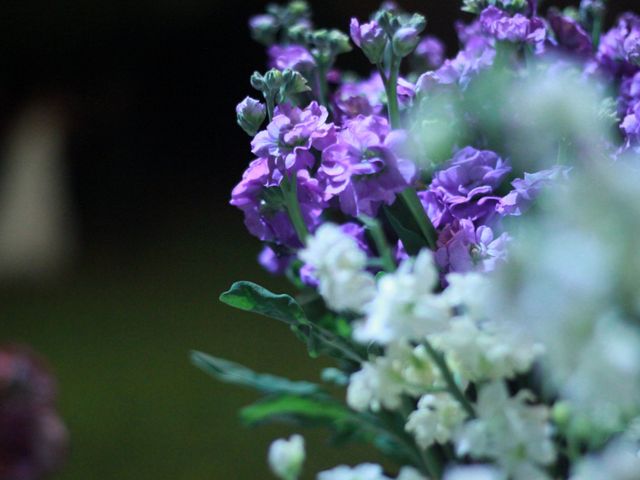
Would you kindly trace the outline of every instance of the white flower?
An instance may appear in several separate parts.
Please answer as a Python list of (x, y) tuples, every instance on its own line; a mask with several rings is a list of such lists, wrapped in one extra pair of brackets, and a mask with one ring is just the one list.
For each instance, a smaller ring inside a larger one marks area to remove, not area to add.
[(358, 245), (355, 239), (342, 231), (338, 225), (326, 223), (319, 227), (314, 236), (308, 239), (306, 248), (300, 250), (299, 255), (300, 259), (313, 267), (315, 275), (319, 282), (319, 292), (329, 307), (337, 311), (348, 311), (361, 312), (363, 308), (372, 298), (375, 293), (375, 277), (365, 270), (367, 259), (367, 255)]
[(364, 411), (368, 409), (376, 411), (383, 407), (390, 410), (399, 408), (402, 401), (402, 395), (418, 396), (432, 387), (441, 384), (440, 373), (434, 365), (423, 346), (411, 347), (408, 343), (398, 342), (390, 345), (387, 349), (386, 355), (378, 357), (369, 362), (364, 362), (361, 369), (351, 375), (347, 392), (347, 404), (356, 411)]
[(452, 307), (463, 308), (465, 314), (476, 320), (483, 320), (487, 318), (486, 309), (486, 303), (491, 286), (489, 281), (485, 275), (475, 272), (468, 272), (466, 273), (449, 273), (446, 278), (448, 285), (443, 294)]
[(457, 400), (453, 399), (448, 393), (427, 394), (419, 400), (417, 409), (409, 415), (408, 420), (405, 427), (407, 431), (413, 434), (417, 443), (421, 448), (426, 449), (434, 443), (444, 444), (452, 438), (454, 432), (467, 417), (466, 413)]
[(317, 477), (317, 480), (392, 480), (384, 474), (381, 466), (373, 464), (362, 464), (355, 467), (351, 467), (342, 465), (326, 471), (320, 472)]
[(620, 439), (615, 441), (605, 449), (603, 453), (596, 455), (591, 455), (581, 460), (573, 470), (570, 480), (637, 480), (640, 476), (640, 465), (639, 444), (625, 441)]
[(466, 423), (457, 435), (455, 441), (458, 455), (470, 455), (476, 458), (489, 458), (495, 460), (499, 466), (516, 480), (542, 479), (547, 477), (538, 466), (548, 465), (555, 460), (555, 452), (551, 438), (552, 430), (548, 420), (549, 412), (545, 406), (533, 406), (526, 404), (532, 397), (527, 391), (521, 391), (514, 397), (510, 397), (504, 382), (494, 382), (484, 386), (480, 389), (476, 408), (477, 418)]
[(354, 336), (356, 340), (364, 343), (374, 341), (384, 344), (403, 339), (420, 339), (431, 333), (445, 329), (450, 316), (450, 307), (442, 295), (436, 295), (432, 292), (438, 281), (438, 275), (431, 252), (423, 249), (417, 257), (404, 260), (396, 272), (385, 275), (378, 280), (378, 290), (372, 302), (365, 307), (366, 319), (355, 327)]
[(418, 471), (412, 467), (403, 467), (400, 471), (398, 476), (396, 480), (429, 480), (425, 477)]
[(304, 440), (302, 436), (296, 434), (291, 436), (288, 440), (284, 439), (275, 440), (270, 446), (268, 454), (268, 463), (273, 473), (282, 480), (295, 480), (299, 477), (305, 457)]
[(504, 477), (498, 469), (492, 466), (482, 465), (474, 465), (470, 466), (459, 466), (448, 469), (445, 473), (444, 480), (502, 480)]
[(500, 323), (487, 321), (475, 321), (468, 316), (460, 316), (451, 320), (448, 330), (431, 337), (433, 346), (444, 352), (450, 365), (467, 380), (474, 381), (491, 379), (510, 378), (519, 373), (523, 373), (530, 369), (533, 362), (544, 350), (541, 344), (532, 341), (516, 329)]

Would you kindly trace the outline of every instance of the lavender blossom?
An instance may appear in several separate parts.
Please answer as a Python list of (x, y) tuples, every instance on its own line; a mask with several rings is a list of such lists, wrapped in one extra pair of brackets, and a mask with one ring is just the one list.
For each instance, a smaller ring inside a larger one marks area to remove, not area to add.
[(355, 216), (362, 214), (375, 216), (379, 207), (383, 204), (389, 205), (394, 202), (397, 194), (412, 184), (418, 171), (412, 161), (398, 156), (405, 138), (404, 133), (400, 131), (390, 131), (387, 120), (381, 116), (357, 117), (349, 122), (339, 134), (336, 143), (324, 150), (318, 176), (328, 195), (338, 197), (341, 210), (347, 214)]
[(537, 52), (543, 49), (546, 38), (546, 28), (544, 23), (539, 17), (528, 18), (521, 14), (517, 13), (512, 16), (505, 12), (493, 6), (489, 6), (480, 14), (480, 22), (483, 32), (501, 41), (516, 42), (523, 42), (535, 45)]
[[(233, 190), (230, 203), (243, 211), (245, 218), (244, 222), (249, 232), (261, 240), (278, 243), (290, 247), (299, 247), (300, 243), (285, 207), (284, 201), (279, 186), (280, 181), (273, 178), (268, 158), (260, 158), (253, 161), (245, 172), (241, 181)], [(297, 193), (303, 218), (309, 230), (313, 231), (319, 223), (319, 217), (326, 204), (323, 199), (323, 193), (320, 189), (317, 180), (312, 178), (306, 170), (298, 170), (297, 175)]]
[(479, 224), (487, 224), (496, 214), (496, 208), (501, 198), (495, 195), (495, 191), (511, 170), (511, 167), (494, 152), (485, 150), (478, 150), (472, 147), (466, 147), (455, 154), (448, 167), (436, 173), (428, 190), (419, 193), (423, 204), (434, 226), (440, 228), (456, 219), (469, 219)]
[(268, 51), (270, 68), (276, 68), (280, 70), (291, 69), (291, 70), (304, 71), (314, 67), (315, 65), (315, 61), (309, 51), (304, 47), (300, 45), (272, 45)]
[[(334, 96), (334, 102), (338, 113), (342, 120), (356, 117), (359, 115), (367, 116), (380, 113), (383, 108), (385, 100), (385, 92), (384, 85), (380, 76), (378, 73), (373, 73), (369, 79), (363, 81), (344, 83), (336, 92)], [(405, 106), (409, 105), (415, 95), (415, 88), (413, 84), (400, 77), (398, 81), (397, 91), (399, 104)]]
[(60, 465), (66, 455), (68, 440), (68, 433), (55, 408), (56, 392), (55, 381), (42, 360), (26, 349), (12, 346), (0, 347), (0, 478), (10, 480), (37, 480), (55, 471)]
[(259, 157), (268, 158), (271, 169), (277, 172), (281, 175), (312, 167), (315, 159), (310, 151), (313, 148), (321, 150), (335, 141), (334, 125), (327, 122), (328, 114), (327, 110), (314, 101), (310, 105), (303, 109), (286, 104), (280, 105), (276, 108), (274, 117), (265, 130), (258, 133), (252, 141), (252, 152)]
[(637, 37), (640, 32), (640, 17), (631, 13), (627, 13), (622, 15), (615, 26), (602, 37), (596, 57), (598, 63), (604, 71), (616, 76), (623, 75), (633, 75), (638, 69), (631, 59), (637, 59)]
[(427, 69), (432, 70), (439, 68), (443, 64), (445, 57), (445, 46), (439, 39), (433, 36), (425, 36), (416, 47), (414, 55), (425, 63)]
[(591, 37), (577, 21), (556, 11), (549, 14), (549, 22), (558, 43), (558, 46), (567, 51), (580, 55), (591, 55), (593, 48)]
[(436, 252), (435, 257), (437, 263), (444, 273), (453, 272), (462, 273), (474, 270), (482, 272), (493, 271), (499, 263), (506, 261), (507, 255), (506, 247), (510, 237), (505, 232), (495, 239), (492, 229), (484, 225), (476, 228), (471, 220), (463, 219), (447, 227), (441, 234), (438, 241), (439, 248)]
[(512, 182), (513, 190), (500, 200), (496, 208), (501, 215), (511, 215), (518, 216), (528, 209), (543, 189), (550, 185), (553, 181), (566, 178), (570, 169), (566, 167), (557, 166), (552, 168), (534, 173), (525, 173), (523, 179), (517, 179)]

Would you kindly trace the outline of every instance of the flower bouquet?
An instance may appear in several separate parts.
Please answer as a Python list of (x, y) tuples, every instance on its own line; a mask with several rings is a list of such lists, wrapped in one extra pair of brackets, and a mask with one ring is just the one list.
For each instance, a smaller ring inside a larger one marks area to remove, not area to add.
[[(315, 29), (306, 2), (275, 5), (249, 22), (254, 39), (268, 47), (269, 71), (250, 77), (260, 99), (248, 97), (237, 106), (237, 122), (251, 137), (253, 160), (232, 193), (231, 203), (243, 212), (246, 226), (264, 245), (258, 261), (271, 273), (288, 277), (296, 294), (275, 293), (248, 281), (237, 282), (220, 297), (225, 304), (284, 322), (314, 357), (328, 354), (336, 365), (321, 372), (322, 383), (301, 382), (254, 372), (238, 364), (194, 351), (193, 362), (220, 380), (258, 389), (265, 397), (240, 412), (247, 425), (287, 419), (298, 425), (326, 426), (336, 443), (368, 442), (398, 466), (393, 472), (374, 464), (341, 466), (317, 474), (318, 480), (488, 480), (509, 479), (640, 480), (640, 257), (636, 241), (640, 234), (640, 16), (624, 13), (608, 31), (605, 25), (605, 1), (589, 0), (562, 10), (530, 0), (464, 0), (465, 20), (455, 24), (461, 49), (449, 59), (441, 41), (425, 33), (426, 19), (387, 2), (366, 21), (351, 19), (349, 36), (337, 30)], [(299, 479), (305, 455), (302, 436), (274, 441), (267, 456), (274, 475), (284, 480)], [(337, 66), (335, 59), (353, 49), (367, 58), (373, 72), (362, 77)]]

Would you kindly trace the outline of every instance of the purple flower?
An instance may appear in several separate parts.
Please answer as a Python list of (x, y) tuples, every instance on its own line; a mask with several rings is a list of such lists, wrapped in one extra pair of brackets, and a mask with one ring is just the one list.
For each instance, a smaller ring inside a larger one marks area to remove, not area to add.
[(464, 44), (464, 49), (458, 53), (454, 59), (446, 60), (438, 70), (431, 72), (427, 72), (420, 76), (416, 84), (416, 90), (419, 92), (429, 92), (441, 85), (450, 85), (455, 84), (460, 85), (463, 89), (467, 87), (471, 79), (481, 71), (491, 66), (495, 57), (495, 49), (488, 38), (479, 34), (477, 35), (459, 30), (461, 37), (465, 39)]
[(56, 388), (55, 381), (44, 362), (27, 349), (11, 346), (0, 347), (0, 478), (8, 480), (37, 480), (57, 470), (66, 456), (68, 441), (68, 433), (56, 410)]
[(511, 170), (511, 167), (494, 152), (485, 150), (478, 150), (472, 147), (466, 147), (455, 154), (448, 167), (436, 173), (428, 190), (419, 193), (423, 204), (434, 226), (440, 228), (456, 219), (469, 219), (480, 224), (487, 223), (496, 215), (496, 206), (501, 199), (494, 192)]
[[(259, 158), (251, 163), (243, 175), (241, 182), (233, 189), (230, 203), (243, 211), (245, 224), (249, 232), (261, 240), (278, 243), (290, 247), (296, 248), (301, 245), (287, 212), (279, 185), (281, 179), (274, 179), (269, 163), (268, 158)], [(296, 173), (298, 198), (303, 218), (310, 231), (314, 231), (320, 221), (319, 217), (326, 204), (317, 180), (310, 177), (307, 170), (300, 170)]]
[(629, 113), (625, 116), (620, 126), (620, 127), (624, 133), (626, 140), (624, 148), (626, 149), (640, 145), (640, 101), (629, 109)]
[(573, 19), (558, 12), (552, 12), (549, 16), (549, 23), (556, 37), (559, 46), (570, 52), (582, 55), (590, 55), (593, 51), (593, 46), (591, 38), (579, 23)]
[(374, 217), (382, 204), (392, 204), (397, 194), (415, 181), (417, 170), (413, 162), (398, 156), (406, 139), (403, 131), (391, 131), (385, 118), (379, 116), (357, 117), (348, 122), (343, 130), (339, 132), (336, 143), (323, 150), (321, 165), (318, 174), (327, 195), (338, 197), (341, 210), (347, 214), (355, 216), (363, 213)]
[(501, 41), (516, 42), (525, 42), (535, 45), (538, 51), (542, 49), (546, 38), (546, 28), (544, 23), (539, 17), (528, 18), (521, 14), (517, 13), (512, 16), (494, 6), (489, 6), (480, 13), (480, 22), (483, 32)]
[(507, 255), (507, 245), (510, 239), (507, 233), (501, 234), (498, 238), (494, 238), (494, 234), (491, 228), (484, 226), (475, 227), (472, 221), (463, 219), (447, 227), (441, 234), (438, 241), (438, 248), (435, 255), (436, 262), (441, 268), (443, 272), (466, 272), (474, 270), (485, 272), (493, 271), (499, 263), (506, 261)]
[(376, 64), (380, 63), (383, 57), (385, 48), (387, 43), (387, 35), (375, 20), (361, 25), (356, 18), (351, 18), (350, 31), (351, 37), (356, 45), (361, 48), (371, 63)]
[[(374, 73), (369, 79), (363, 81), (344, 83), (336, 92), (334, 96), (334, 102), (337, 110), (343, 120), (356, 117), (359, 115), (367, 116), (380, 113), (384, 107), (385, 92), (384, 85), (380, 76), (378, 73)], [(415, 88), (411, 83), (399, 77), (397, 90), (399, 102), (401, 106), (407, 106), (412, 100), (415, 95)]]
[(424, 61), (427, 69), (433, 70), (438, 68), (443, 64), (445, 56), (445, 46), (439, 39), (433, 36), (425, 36), (417, 46), (414, 53), (416, 57)]
[(283, 254), (278, 252), (269, 246), (265, 246), (258, 256), (258, 261), (261, 266), (270, 273), (274, 275), (281, 275), (285, 273), (292, 259), (292, 254)]
[[(637, 35), (640, 30), (640, 17), (631, 13), (626, 13), (621, 16), (617, 24), (602, 37), (597, 54), (596, 58), (600, 66), (607, 72), (614, 75), (632, 75), (638, 70), (637, 66), (630, 62), (630, 55), (635, 59), (635, 47)], [(630, 39), (629, 44), (625, 43)]]
[(288, 69), (303, 71), (315, 67), (315, 61), (309, 51), (304, 47), (300, 45), (273, 45), (268, 49), (269, 61), (269, 67), (281, 70)]
[(327, 110), (314, 101), (304, 109), (284, 104), (277, 107), (272, 121), (268, 124), (267, 128), (256, 135), (251, 144), (253, 153), (259, 157), (268, 158), (272, 170), (277, 170), (280, 174), (296, 172), (301, 169), (311, 168), (314, 163), (314, 156), (310, 151), (312, 147), (321, 150), (335, 141), (334, 124), (326, 123), (328, 116)]
[(496, 208), (501, 215), (510, 215), (519, 216), (530, 206), (544, 188), (548, 186), (554, 181), (561, 178), (566, 178), (570, 170), (568, 167), (556, 166), (550, 169), (544, 170), (534, 173), (525, 173), (523, 179), (516, 179), (511, 183), (514, 189), (504, 197), (500, 201)]

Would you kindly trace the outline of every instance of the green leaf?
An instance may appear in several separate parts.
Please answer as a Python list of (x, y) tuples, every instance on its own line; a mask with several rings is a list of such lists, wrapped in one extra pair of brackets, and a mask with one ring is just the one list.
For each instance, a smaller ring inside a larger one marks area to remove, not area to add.
[(335, 403), (331, 398), (305, 397), (286, 395), (266, 398), (242, 409), (240, 415), (243, 422), (250, 426), (271, 421), (294, 421), (307, 424), (337, 424), (352, 421), (354, 416), (347, 408)]
[(310, 324), (301, 307), (291, 296), (284, 294), (275, 294), (264, 288), (254, 283), (246, 281), (240, 281), (233, 284), (228, 291), (221, 294), (220, 299), (223, 303), (242, 310), (256, 313), (279, 320), (290, 325), (296, 326)]
[(231, 361), (211, 356), (202, 352), (194, 351), (191, 354), (191, 360), (193, 364), (215, 378), (223, 382), (239, 385), (252, 388), (264, 393), (272, 394), (310, 395), (322, 392), (321, 387), (315, 384), (302, 381), (292, 381), (285, 378), (275, 376), (268, 374), (259, 374), (241, 365)]
[(391, 226), (401, 240), (406, 251), (411, 255), (416, 255), (422, 248), (428, 248), (428, 245), (423, 235), (422, 235), (416, 230), (407, 227), (408, 221), (403, 221), (400, 216), (395, 207), (384, 207), (384, 211)]

